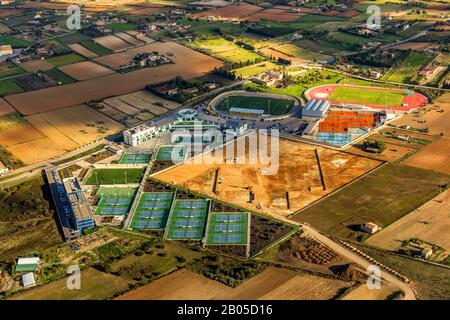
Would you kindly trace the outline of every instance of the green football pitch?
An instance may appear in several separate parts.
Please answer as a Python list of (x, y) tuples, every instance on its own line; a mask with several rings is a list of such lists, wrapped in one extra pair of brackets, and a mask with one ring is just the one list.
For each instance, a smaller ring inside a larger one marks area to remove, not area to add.
[(90, 175), (87, 179), (85, 185), (106, 185), (138, 183), (140, 182), (144, 173), (145, 168), (116, 168), (112, 169), (102, 168), (93, 169)]
[(229, 111), (232, 107), (239, 108), (253, 109), (260, 110), (264, 110), (264, 113), (276, 116), (285, 114), (289, 112), (295, 103), (293, 100), (262, 97), (236, 96), (229, 96), (220, 102), (217, 106), (217, 110), (222, 111)]
[(387, 90), (379, 90), (366, 88), (340, 87), (334, 88), (334, 90), (329, 100), (336, 102), (368, 104), (377, 105), (384, 106), (382, 105), (393, 106), (401, 106), (403, 100), (405, 96), (405, 92), (399, 92)]

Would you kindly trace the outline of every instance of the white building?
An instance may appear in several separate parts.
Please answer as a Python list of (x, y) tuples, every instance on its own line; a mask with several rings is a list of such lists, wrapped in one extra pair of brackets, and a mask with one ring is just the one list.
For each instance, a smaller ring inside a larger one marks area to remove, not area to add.
[(32, 272), (30, 272), (23, 275), (22, 276), (22, 283), (24, 288), (30, 288), (36, 286), (36, 282), (35, 280), (34, 273)]
[(143, 124), (127, 130), (123, 132), (123, 135), (125, 144), (132, 146), (136, 146), (141, 144), (158, 136), (160, 136), (170, 131), (172, 127), (178, 120), (174, 118), (168, 118), (153, 123)]
[(381, 229), (377, 224), (369, 222), (361, 225), (361, 230), (370, 234), (373, 234)]
[(0, 160), (0, 176), (1, 176), (7, 173), (9, 170)]
[(330, 102), (326, 100), (313, 100), (315, 99), (308, 101), (302, 109), (302, 117), (309, 118), (323, 118), (330, 107)]

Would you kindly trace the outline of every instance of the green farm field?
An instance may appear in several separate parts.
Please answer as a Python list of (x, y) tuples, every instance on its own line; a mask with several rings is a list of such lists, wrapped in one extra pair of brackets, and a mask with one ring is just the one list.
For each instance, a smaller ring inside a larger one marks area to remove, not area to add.
[(123, 184), (138, 183), (140, 182), (144, 173), (144, 168), (109, 169), (97, 168), (92, 170), (91, 174), (86, 181), (85, 185), (96, 185), (98, 180), (98, 184), (103, 185)]
[(71, 53), (59, 56), (54, 56), (46, 60), (50, 63), (56, 67), (59, 67), (75, 63), (80, 62), (85, 60), (85, 58), (75, 53)]
[(411, 52), (401, 63), (398, 67), (393, 68), (383, 76), (382, 80), (394, 82), (399, 82), (403, 83), (408, 82), (410, 78), (417, 74), (420, 69), (428, 64), (432, 58), (432, 56), (428, 55), (418, 52)]
[(450, 177), (436, 172), (395, 164), (387, 164), (347, 186), (323, 200), (310, 206), (293, 217), (294, 221), (310, 223), (314, 227), (325, 233), (344, 238), (353, 238), (355, 235), (350, 226), (361, 223), (372, 222), (385, 227), (399, 219), (435, 196), (441, 191), (441, 185), (450, 183)]
[(250, 77), (264, 72), (270, 70), (276, 69), (280, 67), (272, 62), (263, 62), (256, 64), (252, 65), (243, 67), (235, 70), (234, 71), (237, 76), (241, 76), (244, 78)]
[(334, 90), (330, 98), (333, 101), (353, 103), (374, 104), (378, 105), (401, 106), (405, 93), (403, 92), (372, 90), (364, 88), (338, 87), (334, 89)]
[(193, 48), (204, 52), (210, 55), (222, 60), (226, 62), (241, 62), (252, 61), (262, 57), (256, 53), (242, 48), (236, 44), (230, 41), (226, 40), (222, 38), (216, 38), (218, 39), (199, 40), (192, 43), (187, 43), (187, 45)]
[(294, 101), (290, 100), (273, 98), (261, 97), (235, 96), (231, 96), (226, 98), (217, 105), (217, 109), (221, 111), (227, 111), (233, 107), (240, 108), (255, 109), (264, 110), (265, 113), (269, 113), (274, 116), (281, 115), (289, 112), (294, 105)]

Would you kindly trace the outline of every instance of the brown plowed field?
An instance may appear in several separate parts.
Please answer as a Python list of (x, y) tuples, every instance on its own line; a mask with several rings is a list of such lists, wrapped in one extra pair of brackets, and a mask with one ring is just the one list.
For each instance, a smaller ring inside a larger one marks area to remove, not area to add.
[[(59, 109), (66, 107), (84, 103), (93, 100), (100, 100), (112, 96), (125, 94), (143, 89), (147, 85), (166, 81), (178, 76), (189, 79), (203, 75), (209, 72), (215, 68), (224, 65), (221, 61), (173, 42), (156, 42), (150, 45), (149, 49), (164, 52), (170, 51), (174, 55), (169, 58), (174, 60), (175, 64), (168, 64), (152, 68), (146, 68), (124, 74), (114, 74), (81, 82), (12, 95), (7, 96), (6, 100), (22, 114), (29, 115)], [(32, 105), (29, 101), (33, 101)]]
[(30, 61), (22, 63), (21, 66), (21, 67), (27, 71), (32, 72), (43, 71), (52, 69), (54, 66), (52, 64), (45, 60), (33, 60), (35, 61)]
[(2, 98), (0, 98), (0, 116), (16, 111)]
[(212, 16), (216, 17), (218, 19), (224, 19), (222, 20), (232, 19), (239, 20), (239, 18), (249, 15), (262, 10), (262, 8), (258, 6), (243, 2), (239, 4), (234, 4), (226, 7), (216, 8), (206, 11), (195, 13), (191, 15), (194, 18), (200, 18)]
[(272, 267), (268, 269), (248, 280), (236, 288), (232, 288), (214, 280), (205, 277), (186, 269), (180, 270), (125, 294), (115, 299), (122, 300), (188, 300), (201, 299), (246, 300), (250, 299), (271, 300), (324, 300), (333, 298), (341, 288), (348, 287), (351, 283), (308, 275), (290, 270)]
[(411, 166), (440, 172), (450, 174), (450, 138), (443, 138), (438, 140), (431, 143), (409, 158), (404, 161), (403, 164)]
[(73, 78), (79, 81), (82, 81), (90, 79), (96, 78), (115, 73), (114, 71), (90, 61), (85, 61), (81, 62), (63, 66), (58, 69)]
[(24, 124), (1, 130), (0, 131), (0, 144), (1, 144), (7, 147), (35, 140), (46, 138), (41, 132), (37, 130), (30, 124)]
[(76, 44), (72, 44), (68, 45), (69, 48), (75, 52), (87, 58), (92, 59), (93, 59), (99, 56), (98, 55), (79, 44), (75, 43)]
[(447, 190), (442, 193), (419, 208), (405, 216), (369, 238), (366, 243), (388, 250), (397, 250), (402, 245), (402, 241), (417, 238), (440, 246), (450, 253), (450, 190)]
[[(254, 164), (250, 164), (248, 160), (248, 139), (246, 139), (245, 156), (241, 157), (226, 156), (227, 151), (221, 156), (208, 153), (197, 163), (190, 161), (156, 175), (156, 178), (169, 183), (174, 183), (218, 199), (267, 214), (287, 216), (317, 200), (374, 168), (382, 164), (378, 161), (322, 147), (285, 139), (280, 139), (279, 150), (279, 164), (277, 172), (271, 175), (263, 175), (261, 171), (269, 166), (258, 161)], [(324, 190), (314, 149), (317, 149), (319, 156), (326, 188)], [(215, 173), (218, 168), (217, 191), (213, 194), (213, 188)], [(245, 164), (236, 164), (233, 159), (240, 160), (246, 158)], [(254, 199), (249, 202), (251, 192)], [(289, 209), (288, 207), (287, 196), (289, 200)]]
[(113, 35), (109, 35), (100, 37), (92, 39), (95, 40), (93, 41), (112, 51), (121, 51), (129, 48), (133, 45), (131, 45), (123, 40)]

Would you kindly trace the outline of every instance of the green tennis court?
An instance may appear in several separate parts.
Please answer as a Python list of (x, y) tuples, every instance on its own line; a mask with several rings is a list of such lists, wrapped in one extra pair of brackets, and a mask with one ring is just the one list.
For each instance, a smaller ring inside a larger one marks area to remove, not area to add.
[(169, 222), (167, 233), (167, 238), (171, 240), (201, 240), (203, 236), (206, 222), (208, 207), (208, 201), (204, 200), (176, 200), (174, 209)]
[(130, 227), (134, 229), (153, 230), (165, 229), (173, 197), (173, 192), (143, 192), (140, 198), (135, 212), (131, 222)]
[(247, 245), (249, 218), (248, 213), (241, 213), (237, 212), (229, 213), (211, 213), (210, 219), (207, 228), (207, 244), (212, 245)]

